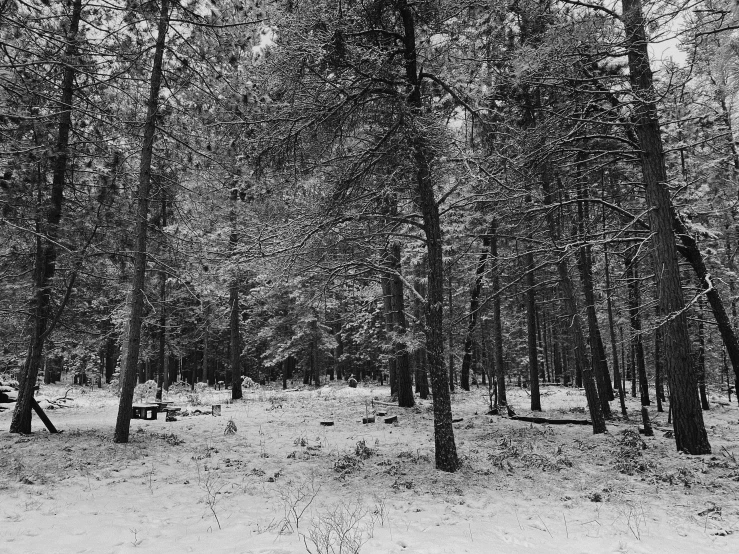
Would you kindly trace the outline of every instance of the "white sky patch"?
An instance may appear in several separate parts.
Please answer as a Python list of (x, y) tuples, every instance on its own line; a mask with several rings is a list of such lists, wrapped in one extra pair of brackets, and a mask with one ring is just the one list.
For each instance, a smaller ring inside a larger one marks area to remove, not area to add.
[(277, 36), (277, 28), (270, 26), (264, 26), (260, 29), (258, 43), (252, 47), (252, 55), (254, 63), (258, 63), (263, 57), (268, 49), (272, 47), (276, 44)]
[(660, 66), (666, 62), (671, 61), (678, 65), (685, 65), (687, 61), (687, 53), (678, 48), (680, 42), (678, 38), (674, 36), (670, 38), (656, 43), (649, 43), (649, 56), (654, 66)]
[(441, 47), (449, 43), (450, 39), (449, 35), (440, 33), (430, 35), (429, 40), (430, 46), (435, 47)]

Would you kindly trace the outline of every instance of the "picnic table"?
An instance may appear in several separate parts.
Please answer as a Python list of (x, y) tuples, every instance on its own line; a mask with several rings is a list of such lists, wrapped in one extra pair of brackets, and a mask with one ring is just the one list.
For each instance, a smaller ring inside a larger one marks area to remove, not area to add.
[(165, 421), (174, 421), (174, 417), (182, 408), (172, 406), (173, 401), (154, 401), (133, 404), (132, 419), (157, 420), (157, 413), (165, 413)]
[(176, 421), (175, 417), (177, 413), (183, 409), (181, 408), (172, 406), (173, 401), (155, 401), (158, 406), (158, 411), (165, 413), (165, 421)]
[(137, 404), (132, 404), (132, 419), (155, 420), (157, 419), (157, 414), (159, 410), (159, 406), (155, 403), (141, 403)]

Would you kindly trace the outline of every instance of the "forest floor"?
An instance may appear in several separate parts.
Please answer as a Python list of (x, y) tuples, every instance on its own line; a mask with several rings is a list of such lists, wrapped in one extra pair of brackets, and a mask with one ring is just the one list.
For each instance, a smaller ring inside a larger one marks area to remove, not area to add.
[[(635, 422), (609, 421), (608, 434), (593, 436), (590, 426), (531, 424), (486, 414), (488, 401), (483, 388), (453, 394), (454, 429), (463, 468), (453, 475), (434, 470), (432, 402), (420, 401), (412, 410), (375, 405), (399, 417), (396, 424), (361, 422), (372, 400), (389, 401), (388, 387), (331, 384), (322, 388), (287, 392), (266, 388), (246, 392), (244, 400), (223, 405), (222, 416), (186, 415), (173, 422), (132, 420), (130, 444), (114, 444), (112, 438), (118, 399), (107, 391), (77, 387), (69, 393), (68, 407), (46, 411), (62, 434), (49, 435), (34, 415), (34, 432), (26, 437), (7, 433), (11, 411), (0, 413), (0, 553), (204, 552), (277, 554), (338, 552), (385, 553), (535, 553), (568, 552), (700, 553), (739, 552), (739, 407), (714, 396), (711, 410), (704, 413), (713, 455), (691, 457), (675, 452), (674, 439), (667, 437), (667, 414), (650, 409), (656, 429), (655, 437), (639, 439)], [(573, 388), (543, 387), (544, 417), (584, 418), (585, 394)], [(508, 400), (520, 415), (528, 414), (527, 391), (511, 389)], [(227, 399), (227, 392), (200, 394), (200, 410)], [(62, 397), (68, 387), (42, 385), (39, 400)], [(630, 413), (637, 418), (637, 399), (629, 398)], [(174, 397), (177, 406), (188, 406), (185, 397)], [(231, 420), (237, 432), (224, 434)], [(320, 420), (333, 420), (334, 426), (320, 426)]]

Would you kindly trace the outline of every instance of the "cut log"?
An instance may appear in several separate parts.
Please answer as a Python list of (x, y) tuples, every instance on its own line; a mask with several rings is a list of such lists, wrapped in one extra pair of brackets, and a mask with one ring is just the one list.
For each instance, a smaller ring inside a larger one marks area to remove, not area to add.
[(393, 416), (387, 417), (384, 420), (385, 423), (388, 424), (396, 423), (398, 420), (397, 414)]
[(550, 419), (541, 417), (521, 416), (513, 416), (508, 419), (541, 424), (559, 425), (562, 424), (587, 425), (592, 425), (592, 422), (588, 420), (576, 419)]
[(324, 421), (320, 421), (320, 425), (323, 426), (333, 426), (335, 422), (326, 420)]
[(373, 416), (369, 416), (371, 417), (366, 417), (362, 419), (363, 424), (374, 423), (375, 423), (375, 417)]
[[(646, 406), (642, 406), (641, 410), (643, 423), (644, 427), (643, 432), (644, 435), (649, 437), (654, 436), (654, 434), (650, 420), (648, 410)], [(640, 432), (642, 431), (640, 428)]]

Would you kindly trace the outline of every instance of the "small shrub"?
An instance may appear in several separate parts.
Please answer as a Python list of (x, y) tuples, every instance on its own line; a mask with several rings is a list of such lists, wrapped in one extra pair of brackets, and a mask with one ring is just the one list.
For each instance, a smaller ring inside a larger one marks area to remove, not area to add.
[(177, 446), (183, 444), (186, 442), (173, 433), (153, 433), (152, 436), (163, 440), (169, 444), (173, 446)]
[(343, 477), (359, 470), (363, 464), (361, 460), (350, 454), (344, 454), (337, 459), (334, 463), (333, 469)]
[(696, 479), (692, 471), (686, 467), (677, 468), (677, 471), (664, 473), (656, 475), (656, 479), (659, 481), (669, 483), (670, 485), (681, 484), (686, 488), (690, 488), (696, 483)]
[(637, 430), (631, 429), (626, 429), (621, 432), (621, 436), (618, 441), (619, 449), (615, 456), (615, 465), (617, 470), (622, 473), (628, 475), (633, 475), (636, 473), (643, 473), (649, 470), (651, 467), (650, 463), (643, 457), (642, 451), (646, 449), (647, 445), (641, 438)]
[(139, 401), (146, 399), (152, 398), (152, 399), (156, 396), (157, 388), (157, 384), (155, 380), (150, 380), (142, 384), (136, 385), (134, 392), (134, 400)]
[(374, 450), (368, 447), (365, 440), (361, 440), (356, 443), (355, 452), (356, 457), (361, 460), (365, 460), (371, 457), (375, 453)]
[[(566, 468), (572, 467), (573, 463), (564, 453), (560, 446), (552, 457), (535, 451), (535, 447), (533, 442), (529, 443), (522, 448), (518, 444), (514, 443), (511, 436), (507, 436), (502, 438), (499, 444), (500, 448), (498, 452), (490, 454), (488, 458), (494, 466), (509, 472), (513, 471), (515, 467), (532, 468), (536, 468), (546, 471), (559, 471)], [(523, 451), (525, 449), (529, 450), (529, 452)]]
[(191, 388), (190, 384), (182, 381), (177, 381), (169, 385), (168, 393), (174, 395), (181, 394), (185, 394), (190, 392)]
[(337, 507), (322, 513), (312, 522), (312, 526), (307, 535), (302, 535), (306, 550), (311, 554), (358, 554), (363, 545), (373, 536), (374, 524), (374, 518), (364, 506), (358, 503), (342, 503)]
[(229, 420), (224, 431), (224, 435), (231, 435), (236, 433), (237, 432), (237, 428), (235, 423), (233, 419), (229, 419)]

